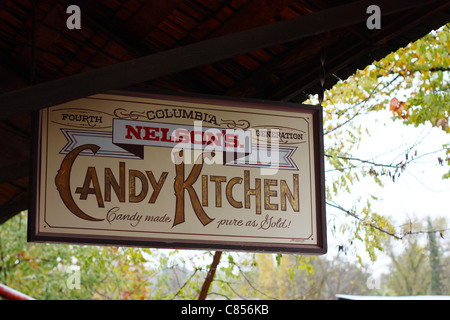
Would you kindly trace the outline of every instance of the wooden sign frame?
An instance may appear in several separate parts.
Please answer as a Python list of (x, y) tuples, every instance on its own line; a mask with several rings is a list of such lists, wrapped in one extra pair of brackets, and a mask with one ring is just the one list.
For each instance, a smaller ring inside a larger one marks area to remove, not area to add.
[[(223, 97), (156, 94), (133, 90), (109, 92), (84, 98), (42, 110), (35, 115), (34, 165), (31, 186), (33, 197), (29, 214), (28, 241), (104, 245), (287, 253), (324, 254), (327, 250), (326, 229), (322, 107), (318, 106)], [(192, 149), (188, 148), (182, 143), (191, 143)], [(194, 155), (189, 163), (188, 152)]]

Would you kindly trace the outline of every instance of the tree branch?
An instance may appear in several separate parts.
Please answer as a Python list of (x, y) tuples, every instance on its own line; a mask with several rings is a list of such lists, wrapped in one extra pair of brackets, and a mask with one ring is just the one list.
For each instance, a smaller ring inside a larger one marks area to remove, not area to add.
[(361, 218), (355, 213), (348, 210), (337, 204), (333, 203), (327, 201), (326, 204), (338, 209), (355, 218), (359, 221), (363, 223), (368, 226), (370, 226), (381, 232), (393, 237), (397, 239), (401, 239), (403, 238), (399, 236), (376, 225), (371, 223), (366, 220)]
[(222, 252), (220, 251), (216, 251), (214, 255), (213, 261), (210, 267), (210, 269), (202, 286), (200, 294), (198, 300), (205, 300), (212, 281), (214, 277), (216, 270), (217, 266), (219, 263), (221, 258)]
[(335, 203), (332, 203), (327, 201), (326, 204), (342, 211), (361, 222), (368, 226), (370, 226), (381, 232), (393, 237), (396, 239), (401, 240), (405, 238), (406, 236), (410, 235), (428, 233), (435, 233), (439, 232), (441, 236), (442, 237), (443, 237), (442, 233), (450, 230), (450, 228), (443, 229), (423, 230), (414, 231), (410, 230), (399, 235), (397, 234), (384, 229), (366, 220), (361, 218), (355, 213), (351, 211), (346, 209), (339, 205)]
[(175, 294), (171, 299), (174, 300), (182, 290), (186, 286), (199, 270), (199, 269), (196, 268), (193, 273), (185, 282), (178, 290)]
[[(386, 164), (378, 163), (371, 161), (357, 158), (353, 157), (337, 156), (337, 158), (350, 161), (358, 161), (362, 163), (366, 163), (372, 165), (372, 166), (376, 166), (392, 168), (396, 169), (410, 162), (404, 162), (406, 163), (401, 162), (395, 165), (391, 164)], [(334, 155), (324, 154), (325, 157), (329, 157), (332, 158), (333, 156)]]
[(230, 262), (235, 266), (236, 266), (239, 271), (239, 273), (243, 276), (245, 280), (255, 292), (257, 292), (272, 300), (278, 300), (277, 298), (273, 297), (272, 297), (268, 295), (262, 291), (255, 287), (248, 277), (246, 275), (239, 265), (234, 262)]

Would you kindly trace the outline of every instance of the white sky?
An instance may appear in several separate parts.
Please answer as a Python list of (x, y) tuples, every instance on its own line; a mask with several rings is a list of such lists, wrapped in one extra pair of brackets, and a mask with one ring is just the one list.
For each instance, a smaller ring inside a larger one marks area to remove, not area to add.
[[(379, 177), (384, 183), (384, 187), (378, 186), (370, 177), (355, 184), (351, 189), (351, 194), (344, 194), (332, 200), (350, 210), (360, 196), (364, 199), (369, 193), (378, 197), (379, 201), (372, 201), (372, 211), (384, 216), (392, 218), (394, 225), (399, 225), (410, 219), (415, 220), (422, 219), (428, 216), (437, 217), (449, 217), (450, 179), (442, 179), (443, 175), (449, 171), (450, 167), (444, 162), (444, 166), (438, 165), (438, 156), (445, 160), (445, 152), (441, 151), (421, 158), (407, 165), (406, 171), (394, 182), (387, 177)], [(430, 125), (422, 125), (417, 127), (404, 125), (401, 121), (392, 121), (392, 113), (387, 109), (359, 117), (359, 123), (368, 128), (371, 136), (363, 135), (359, 149), (353, 151), (354, 157), (372, 161), (378, 163), (390, 163), (397, 157), (396, 163), (406, 159), (404, 151), (420, 142), (410, 153), (409, 158), (417, 149), (417, 157), (438, 150), (446, 143), (450, 143), (450, 136), (441, 130)], [(328, 231), (329, 253), (331, 257), (337, 255), (338, 244), (349, 245), (347, 236), (338, 235), (334, 238)], [(357, 251), (367, 258), (364, 260), (373, 272), (382, 272), (387, 261), (380, 253), (378, 262), (373, 265), (369, 262), (367, 255), (363, 254), (363, 246), (357, 245)], [(337, 215), (343, 221), (349, 221), (350, 217), (344, 218), (345, 214), (334, 208), (327, 206), (327, 214), (334, 217)], [(353, 254), (350, 249), (347, 255), (349, 259), (353, 260)]]
[[(367, 184), (361, 183), (361, 192), (370, 191), (384, 200), (376, 204), (377, 211), (382, 214), (388, 214), (398, 219), (403, 220), (415, 214), (419, 217), (443, 215), (448, 214), (448, 197), (450, 193), (450, 179), (442, 179), (443, 174), (450, 170), (446, 163), (443, 167), (438, 164), (438, 156), (445, 160), (445, 151), (425, 156), (407, 165), (406, 170), (395, 183), (386, 177), (381, 180), (386, 183), (383, 188), (377, 186), (373, 183)], [(383, 154), (385, 155), (375, 158), (373, 162), (389, 163), (398, 156), (396, 163), (405, 160), (404, 150), (420, 142), (409, 154), (409, 159), (417, 149), (417, 157), (441, 149), (443, 144), (450, 143), (450, 136), (437, 128), (432, 128), (430, 124), (417, 127), (405, 125), (399, 121), (392, 121), (390, 112), (386, 110), (371, 115), (363, 116), (367, 121), (361, 118), (361, 122), (366, 124), (372, 137), (364, 135), (355, 156), (364, 159), (372, 159), (371, 155), (376, 156)], [(390, 150), (394, 151), (385, 153)]]

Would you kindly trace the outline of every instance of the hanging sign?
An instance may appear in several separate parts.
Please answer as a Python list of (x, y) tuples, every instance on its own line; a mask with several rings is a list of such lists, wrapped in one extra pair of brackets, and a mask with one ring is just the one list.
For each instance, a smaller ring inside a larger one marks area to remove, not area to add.
[(309, 253), (321, 254), (326, 252), (323, 145), (321, 107), (314, 106), (196, 97), (158, 95), (139, 92), (117, 92), (92, 96), (41, 110), (38, 118), (33, 189), (34, 199), (29, 222), (29, 241), (36, 241), (146, 246), (151, 247)]

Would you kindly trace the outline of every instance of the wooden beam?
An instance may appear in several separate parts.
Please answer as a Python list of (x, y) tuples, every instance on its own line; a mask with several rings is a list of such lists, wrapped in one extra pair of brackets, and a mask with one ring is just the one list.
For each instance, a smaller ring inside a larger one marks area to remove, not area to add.
[(6, 204), (0, 207), (0, 225), (2, 224), (14, 216), (22, 211), (27, 210), (29, 205), (29, 201), (27, 200), (22, 200), (12, 203)]
[(27, 78), (28, 74), (28, 70), (26, 70), (21, 66), (14, 61), (5, 53), (0, 51), (0, 93), (7, 92), (20, 89), (28, 86), (29, 84)]
[(16, 163), (3, 167), (0, 168), (0, 183), (2, 183), (15, 180), (24, 177), (28, 176), (31, 171), (31, 162), (29, 161), (22, 161), (24, 162), (20, 162)]
[[(154, 50), (148, 46), (148, 44), (142, 41), (146, 34), (156, 27), (160, 20), (167, 16), (171, 10), (175, 9), (178, 3), (170, 2), (166, 0), (150, 1), (145, 4), (131, 21), (126, 23), (121, 20), (104, 4), (100, 2), (89, 0), (66, 0), (67, 5), (72, 4), (78, 4), (83, 12), (83, 20), (86, 15), (89, 19), (89, 24), (95, 30), (99, 30), (110, 38), (108, 39), (115, 41), (128, 50), (130, 50), (130, 54), (136, 57), (149, 55), (154, 53)], [(192, 77), (187, 79), (186, 75), (177, 74), (183, 83), (186, 83), (184, 89), (189, 91), (197, 92), (199, 87), (204, 92), (207, 92), (206, 86)], [(148, 20), (148, 15), (157, 10), (158, 18)], [(177, 86), (177, 84), (172, 84), (170, 79), (164, 79), (163, 81), (169, 82), (168, 85)], [(137, 26), (142, 26), (144, 22), (147, 32)], [(130, 22), (136, 22), (135, 26)], [(139, 31), (136, 35), (134, 34), (137, 30)]]
[[(327, 54), (326, 64), (325, 68), (326, 72), (326, 77), (338, 71), (349, 64), (359, 62), (367, 54), (376, 52), (376, 49), (383, 46), (395, 37), (397, 37), (418, 24), (434, 17), (436, 13), (450, 7), (450, 3), (447, 0), (443, 1), (438, 1), (434, 3), (426, 3), (428, 6), (424, 8), (417, 8), (406, 14), (402, 14), (401, 17), (394, 16), (390, 22), (385, 24), (385, 28), (382, 26), (381, 30), (374, 30), (370, 38), (378, 40), (370, 47), (363, 42), (352, 41), (349, 39), (348, 44), (342, 47), (347, 48), (335, 54)], [(302, 92), (315, 86), (318, 81), (319, 75), (322, 68), (317, 57), (317, 63), (312, 65), (308, 72), (299, 76), (292, 77), (288, 79), (284, 79), (285, 84), (272, 92), (268, 98), (274, 100), (289, 101), (294, 98)], [(384, 57), (381, 55), (372, 54), (372, 62)], [(429, 27), (437, 28), (444, 24), (440, 21), (436, 21), (436, 23)], [(423, 14), (419, 18), (413, 19), (422, 9)], [(397, 45), (392, 51), (398, 50), (402, 45)], [(366, 66), (366, 61), (360, 64)], [(313, 90), (309, 93), (318, 93)]]
[[(359, 23), (365, 22), (368, 16), (366, 10), (369, 5), (380, 5), (383, 16), (423, 5), (423, 0), (361, 0), (314, 13), (243, 31), (199, 42), (182, 47), (172, 49), (102, 68), (96, 69), (72, 76), (40, 84), (4, 94), (0, 96), (0, 118), (21, 114), (113, 89), (121, 88), (211, 63), (256, 50), (300, 39), (305, 37), (319, 34)], [(435, 1), (431, 0), (425, 4)]]
[[(293, 75), (287, 79), (284, 79), (285, 86), (279, 86), (273, 90), (267, 98), (275, 100), (288, 101), (292, 99), (306, 89), (319, 82), (319, 76), (322, 71), (322, 67), (320, 63), (319, 57), (318, 55), (314, 62), (313, 60), (308, 62), (310, 66), (307, 71), (297, 76)], [(325, 63), (325, 78), (342, 67), (356, 60), (355, 58), (368, 53), (372, 48), (364, 45), (363, 43), (355, 41), (350, 41), (354, 39), (348, 39), (345, 46), (341, 43), (342, 50), (338, 54), (334, 55), (329, 52), (327, 52)]]
[[(143, 39), (155, 28), (178, 6), (181, 0), (173, 0), (169, 1), (165, 0), (154, 0), (150, 1), (146, 1), (142, 7), (126, 24), (127, 30), (131, 31), (133, 35), (136, 35), (139, 39)], [(83, 1), (87, 2), (86, 0)]]
[(234, 14), (217, 30), (213, 32), (213, 34), (208, 36), (208, 38), (215, 37), (238, 32), (243, 30), (247, 30), (253, 28), (273, 22), (275, 16), (288, 7), (294, 0), (259, 0), (257, 1), (252, 1), (248, 2)]
[[(127, 26), (121, 19), (117, 18), (116, 14), (102, 2), (89, 0), (65, 0), (66, 5), (63, 5), (66, 7), (72, 4), (79, 5), (83, 16), (82, 19), (88, 19), (88, 25), (92, 26), (93, 30), (100, 31), (107, 36), (109, 40), (113, 40), (123, 47), (130, 51), (130, 55), (137, 56), (147, 55), (154, 52), (144, 45), (139, 38), (127, 30)], [(134, 17), (131, 21), (137, 21), (138, 17)], [(145, 22), (150, 26), (151, 21), (147, 20)], [(151, 1), (153, 5), (155, 1)], [(148, 2), (147, 4), (143, 6), (148, 6)]]

